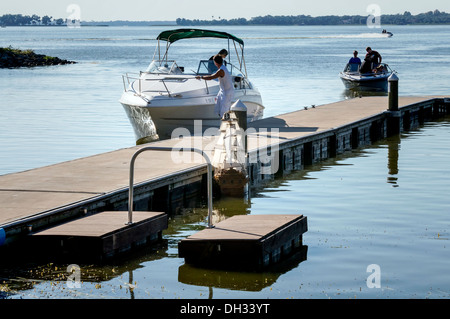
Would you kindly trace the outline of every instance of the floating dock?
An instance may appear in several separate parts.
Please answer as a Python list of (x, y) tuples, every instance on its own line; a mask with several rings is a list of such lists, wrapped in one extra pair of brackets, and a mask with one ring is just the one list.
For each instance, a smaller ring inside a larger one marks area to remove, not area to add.
[(78, 260), (82, 258), (88, 261), (102, 261), (112, 257), (116, 257), (123, 253), (127, 252), (138, 246), (147, 245), (162, 239), (162, 231), (168, 228), (168, 216), (163, 212), (152, 212), (138, 211), (133, 213), (134, 221), (132, 224), (127, 224), (128, 211), (109, 211), (76, 219), (52, 228), (32, 234), (33, 245), (38, 249), (45, 247), (45, 250), (61, 256), (68, 255), (72, 258), (77, 256)]
[(184, 257), (187, 263), (202, 266), (225, 268), (261, 269), (274, 264), (287, 257), (302, 246), (302, 236), (307, 230), (307, 217), (302, 215), (237, 215), (229, 218), (217, 224), (213, 227), (205, 229), (180, 241), (178, 245), (179, 257)]
[[(248, 145), (248, 174), (250, 186), (260, 186), (266, 181), (295, 170), (301, 170), (306, 166), (373, 142), (404, 130), (414, 129), (425, 122), (433, 120), (450, 113), (450, 98), (443, 96), (399, 97), (397, 110), (388, 110), (389, 97), (362, 97), (314, 107), (264, 119), (249, 124)], [(126, 211), (128, 203), (128, 188), (130, 162), (133, 155), (146, 144), (17, 173), (8, 174), (0, 176), (0, 250), (25, 238), (38, 238), (37, 234), (49, 234), (68, 222), (106, 212)], [(150, 151), (145, 153), (137, 160), (135, 170), (134, 211), (162, 212), (171, 215), (186, 207), (192, 207), (205, 197), (207, 181), (207, 165), (200, 155), (194, 160), (174, 161), (171, 152)], [(211, 139), (205, 136), (193, 136), (154, 142), (151, 146), (166, 147), (194, 147), (203, 149), (208, 155), (213, 149)], [(266, 154), (270, 157), (269, 165), (260, 154)], [(135, 238), (129, 243), (140, 242), (143, 238)], [(103, 232), (99, 237), (103, 237), (109, 232)], [(109, 221), (113, 224), (113, 219), (101, 218)], [(123, 231), (117, 225), (116, 231)]]

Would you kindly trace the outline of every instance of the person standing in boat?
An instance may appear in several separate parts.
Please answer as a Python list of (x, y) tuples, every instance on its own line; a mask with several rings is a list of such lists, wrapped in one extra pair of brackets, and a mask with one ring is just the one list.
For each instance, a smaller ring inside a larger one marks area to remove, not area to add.
[(353, 53), (353, 57), (351, 58), (350, 59), (348, 63), (353, 64), (357, 64), (361, 65), (361, 61), (359, 57), (358, 56), (358, 51), (355, 50)]
[(224, 64), (223, 58), (219, 55), (215, 55), (213, 59), (215, 65), (218, 69), (217, 72), (211, 75), (197, 76), (195, 77), (198, 79), (208, 80), (219, 79), (220, 90), (219, 91), (216, 98), (215, 113), (222, 118), (223, 115), (230, 110), (232, 100), (234, 96), (234, 89), (232, 81), (231, 75)]
[[(208, 63), (208, 69), (210, 73), (213, 73), (217, 71), (217, 67), (215, 67), (214, 60), (215, 55), (214, 55), (210, 57)], [(228, 51), (226, 49), (221, 49), (217, 55), (221, 56), (224, 62), (225, 67), (227, 65), (226, 60), (225, 60), (228, 55)]]
[(361, 66), (361, 73), (368, 73), (372, 71), (374, 69), (381, 63), (382, 59), (381, 55), (376, 51), (371, 49), (371, 47), (367, 47), (366, 49), (367, 53), (365, 57), (364, 61)]
[[(225, 66), (226, 64), (225, 58), (228, 56), (228, 51), (226, 49), (222, 49), (222, 51), (221, 49), (217, 55), (221, 56), (223, 58)], [(211, 56), (209, 60), (213, 60), (215, 56), (214, 54), (213, 56)]]

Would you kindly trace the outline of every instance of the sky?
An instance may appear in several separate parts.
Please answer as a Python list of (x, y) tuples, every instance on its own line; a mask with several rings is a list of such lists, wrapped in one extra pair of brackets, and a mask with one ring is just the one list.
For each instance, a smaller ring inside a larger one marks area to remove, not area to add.
[(0, 16), (4, 14), (20, 14), (29, 15), (36, 14), (41, 17), (47, 15), (56, 18), (74, 18), (79, 17), (83, 21), (104, 21), (119, 20), (142, 21), (173, 21), (179, 18), (207, 20), (220, 18), (224, 19), (243, 18), (249, 19), (253, 17), (269, 15), (309, 15), (313, 16), (336, 15), (358, 15), (367, 16), (371, 15), (404, 13), (406, 11), (416, 14), (435, 10), (444, 11), (450, 14), (450, 0), (315, 0), (311, 1), (297, 0), (227, 0), (223, 1), (199, 0), (67, 0), (0, 0)]

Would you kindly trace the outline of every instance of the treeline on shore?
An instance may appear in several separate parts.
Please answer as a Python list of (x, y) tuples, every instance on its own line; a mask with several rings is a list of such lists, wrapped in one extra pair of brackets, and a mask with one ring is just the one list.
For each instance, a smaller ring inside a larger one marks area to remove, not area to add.
[[(313, 17), (309, 15), (274, 16), (270, 15), (260, 16), (249, 19), (243, 18), (225, 19), (217, 18), (219, 19), (206, 20), (178, 18), (175, 22), (167, 21), (159, 21), (158, 25), (171, 25), (172, 23), (180, 26), (223, 25), (363, 25), (368, 23), (369, 16), (354, 15), (334, 16), (335, 15)], [(401, 14), (382, 15), (378, 17), (380, 22), (384, 25), (437, 24), (450, 24), (450, 14), (439, 10), (436, 10), (414, 15), (407, 11)], [(0, 17), (0, 26), (5, 26), (60, 25), (65, 25), (72, 20), (59, 18), (59, 20), (49, 16), (41, 17), (37, 15), (6, 14)], [(81, 25), (100, 25), (154, 25), (155, 23), (151, 21), (119, 21), (99, 22), (91, 21), (89, 22), (81, 22)]]
[[(185, 26), (198, 25), (365, 25), (368, 20), (368, 16), (353, 15), (337, 16), (326, 16), (312, 17), (308, 15), (286, 16), (277, 16), (267, 15), (263, 16), (254, 17), (248, 20), (244, 18), (231, 19), (229, 20), (224, 19), (200, 20), (196, 19), (192, 20), (180, 18), (176, 20), (177, 25)], [(414, 15), (407, 11), (402, 14), (382, 15), (379, 17), (382, 24), (393, 25), (423, 24), (450, 24), (450, 14), (436, 10)]]
[(41, 17), (35, 14), (31, 15), (13, 14), (7, 14), (0, 16), (0, 26), (16, 26), (39, 25), (64, 25), (68, 22), (62, 18), (56, 19), (52, 19), (54, 18), (46, 15), (46, 16)]
[(68, 24), (68, 23), (73, 24), (77, 21), (80, 25), (91, 26), (121, 26), (125, 25), (130, 26), (137, 26), (160, 25), (175, 25), (175, 21), (126, 21), (122, 20), (112, 21), (100, 21), (102, 22), (94, 21), (80, 21), (60, 18), (56, 19), (50, 16), (45, 16), (41, 17), (35, 14), (30, 16), (29, 15), (15, 14), (6, 14), (0, 17), (0, 26), (6, 27), (7, 26), (64, 26)]

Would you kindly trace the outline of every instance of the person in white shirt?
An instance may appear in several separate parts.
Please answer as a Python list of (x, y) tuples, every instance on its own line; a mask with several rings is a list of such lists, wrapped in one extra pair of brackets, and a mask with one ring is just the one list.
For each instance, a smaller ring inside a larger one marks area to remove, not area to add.
[(223, 115), (230, 110), (232, 100), (234, 96), (234, 87), (233, 87), (231, 75), (224, 64), (223, 59), (220, 55), (216, 55), (213, 60), (218, 70), (217, 72), (211, 75), (200, 76), (196, 76), (197, 79), (210, 80), (219, 78), (219, 83), (220, 89), (217, 95), (216, 100), (215, 109), (215, 113), (222, 118)]

